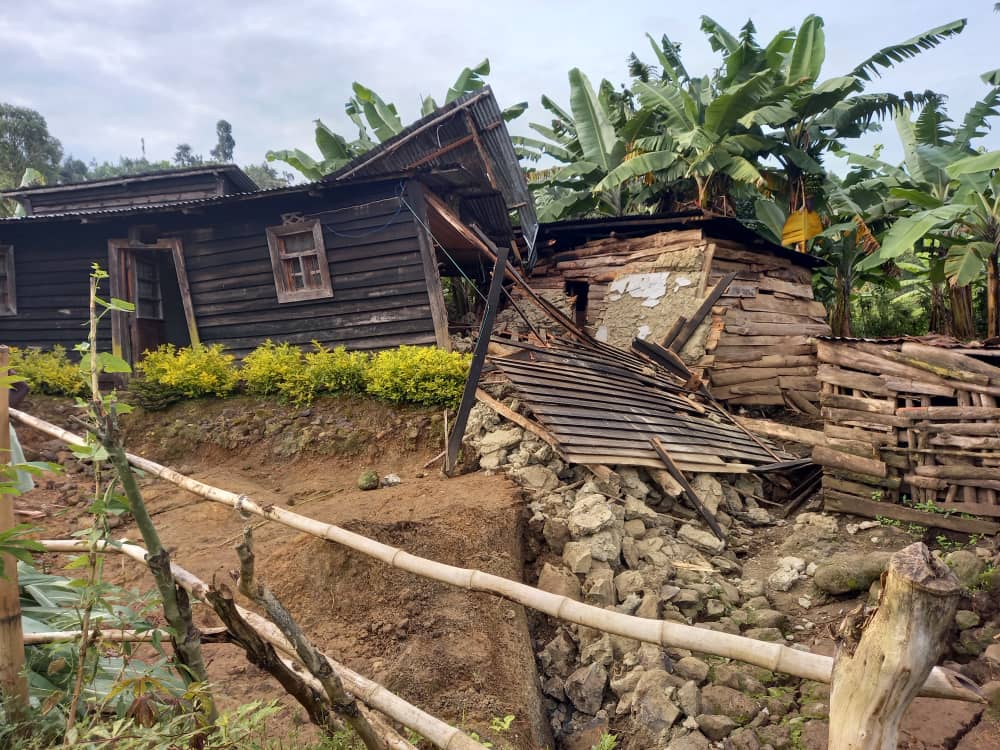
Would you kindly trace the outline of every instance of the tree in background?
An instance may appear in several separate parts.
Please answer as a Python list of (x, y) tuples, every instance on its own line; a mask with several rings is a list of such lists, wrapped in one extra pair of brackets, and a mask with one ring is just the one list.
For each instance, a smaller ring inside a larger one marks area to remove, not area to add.
[(270, 189), (291, 186), (295, 181), (295, 176), (291, 173), (286, 171), (278, 172), (272, 165), (265, 161), (260, 164), (243, 165), (241, 168), (261, 189)]
[(211, 149), (210, 154), (213, 161), (218, 162), (229, 163), (233, 161), (233, 157), (235, 145), (235, 140), (232, 134), (232, 126), (227, 120), (219, 120), (216, 125), (217, 143), (215, 147)]
[(203, 157), (199, 154), (194, 154), (191, 145), (186, 143), (180, 143), (176, 148), (173, 159), (174, 163), (177, 167), (190, 167), (200, 165), (204, 163)]
[(49, 181), (56, 180), (62, 156), (61, 142), (50, 134), (44, 117), (34, 110), (0, 102), (0, 189), (10, 188), (19, 184), (26, 170), (30, 168), (37, 170)]

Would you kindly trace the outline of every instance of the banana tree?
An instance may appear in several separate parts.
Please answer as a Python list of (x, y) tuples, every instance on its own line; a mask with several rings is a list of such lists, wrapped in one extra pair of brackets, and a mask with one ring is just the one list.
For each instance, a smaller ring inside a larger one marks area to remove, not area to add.
[[(355, 81), (352, 87), (353, 94), (345, 105), (345, 112), (358, 129), (358, 137), (350, 140), (334, 132), (319, 119), (315, 120), (315, 140), (322, 158), (317, 159), (300, 149), (290, 149), (267, 151), (267, 161), (282, 161), (298, 171), (307, 179), (315, 181), (347, 164), (357, 157), (401, 132), (405, 128), (395, 104), (385, 101), (373, 90)], [(446, 104), (486, 85), (485, 77), (490, 73), (490, 61), (486, 59), (476, 66), (464, 68), (447, 92), (444, 100)], [(503, 110), (502, 117), (509, 122), (525, 111), (527, 103), (522, 101)], [(439, 109), (436, 100), (430, 96), (422, 98), (421, 117)]]
[(885, 235), (880, 251), (864, 261), (867, 266), (894, 259), (916, 248), (940, 260), (933, 267), (941, 269), (948, 280), (953, 333), (960, 338), (972, 338), (975, 334), (970, 286), (985, 277), (987, 286), (987, 332), (991, 336), (1000, 334), (1000, 319), (997, 262), (997, 248), (1000, 243), (1000, 209), (998, 202), (996, 169), (1000, 168), (1000, 152), (977, 153), (972, 142), (987, 133), (990, 119), (1000, 114), (1000, 88), (993, 88), (967, 112), (959, 126), (952, 126), (939, 100), (926, 107), (914, 124), (907, 112), (895, 119), (904, 150), (904, 161), (900, 167), (881, 166), (883, 184), (890, 200), (896, 202), (895, 212), (902, 216)]

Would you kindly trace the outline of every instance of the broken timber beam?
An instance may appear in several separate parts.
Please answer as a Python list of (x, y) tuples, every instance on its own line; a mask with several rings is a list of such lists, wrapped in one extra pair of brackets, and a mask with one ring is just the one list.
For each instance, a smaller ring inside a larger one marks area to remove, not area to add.
[(678, 352), (682, 350), (701, 323), (728, 288), (737, 275), (737, 272), (732, 272), (721, 279), (707, 296), (702, 303), (686, 322), (669, 345), (670, 349)]
[(682, 472), (677, 466), (658, 438), (654, 437), (648, 440), (665, 465), (667, 470), (672, 477), (682, 488), (685, 496), (704, 519), (717, 538), (725, 540), (725, 535), (713, 514), (703, 504)]
[(1000, 524), (984, 520), (959, 518), (939, 513), (927, 512), (890, 502), (877, 502), (834, 490), (823, 489), (824, 510), (851, 514), (871, 518), (883, 517), (929, 527), (969, 534), (994, 535), (1000, 532)]
[(509, 248), (505, 246), (497, 249), (497, 257), (487, 298), (486, 306), (470, 369), (452, 431), (449, 437), (445, 459), (445, 472), (449, 472), (454, 468), (472, 407), (476, 398), (478, 383), (485, 361), (499, 304), (507, 263)]

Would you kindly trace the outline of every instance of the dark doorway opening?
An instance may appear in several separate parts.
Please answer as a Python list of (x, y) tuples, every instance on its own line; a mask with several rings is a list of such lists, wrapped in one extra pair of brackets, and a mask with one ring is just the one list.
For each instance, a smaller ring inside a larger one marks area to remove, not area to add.
[(584, 329), (587, 325), (587, 312), (589, 289), (589, 283), (584, 281), (567, 281), (565, 285), (565, 291), (568, 297), (574, 298), (574, 321), (579, 328)]

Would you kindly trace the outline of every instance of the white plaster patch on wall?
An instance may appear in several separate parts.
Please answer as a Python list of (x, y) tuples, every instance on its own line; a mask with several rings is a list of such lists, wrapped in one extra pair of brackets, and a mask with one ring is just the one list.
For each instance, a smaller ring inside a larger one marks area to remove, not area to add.
[(670, 272), (653, 272), (650, 273), (625, 274), (616, 278), (612, 283), (610, 287), (609, 301), (616, 301), (626, 294), (631, 297), (643, 300), (642, 305), (646, 307), (656, 307), (667, 293), (667, 283)]
[(638, 328), (637, 333), (637, 338), (644, 340), (648, 337), (651, 331), (651, 327), (647, 325), (643, 325)]
[(604, 342), (608, 342), (608, 330), (607, 326), (603, 325), (596, 330), (595, 334), (595, 338), (599, 341)]
[(693, 284), (692, 280), (684, 276), (677, 276), (674, 281), (675, 288), (681, 288), (689, 286)]

